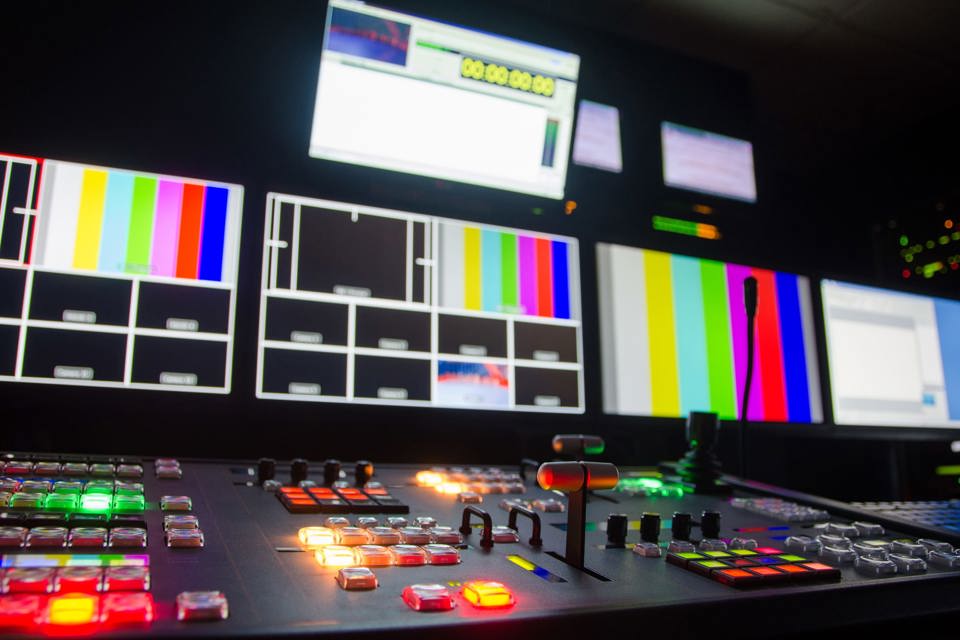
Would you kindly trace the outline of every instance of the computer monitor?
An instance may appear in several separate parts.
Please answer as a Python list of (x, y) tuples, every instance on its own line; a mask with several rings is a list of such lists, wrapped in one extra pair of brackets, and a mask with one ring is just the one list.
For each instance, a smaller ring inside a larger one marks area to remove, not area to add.
[(452, 180), (557, 199), (563, 198), (573, 121), (579, 62), (577, 55), (510, 38), (346, 0), (330, 0), (309, 147), (312, 157)]
[(597, 247), (599, 283), (604, 410), (609, 413), (644, 416), (683, 417), (692, 411), (714, 411), (723, 419), (736, 419), (740, 415), (747, 361), (747, 335), (743, 280), (752, 274), (758, 281), (758, 307), (755, 329), (755, 366), (748, 416), (750, 420), (789, 423), (815, 423), (823, 421), (809, 281), (803, 276), (632, 247), (600, 243)]
[(669, 122), (661, 122), (663, 177), (666, 186), (753, 203), (757, 201), (757, 191), (752, 144), (748, 141)]
[(960, 428), (960, 301), (899, 292), (832, 280), (822, 280), (821, 287), (834, 421), (840, 425)]

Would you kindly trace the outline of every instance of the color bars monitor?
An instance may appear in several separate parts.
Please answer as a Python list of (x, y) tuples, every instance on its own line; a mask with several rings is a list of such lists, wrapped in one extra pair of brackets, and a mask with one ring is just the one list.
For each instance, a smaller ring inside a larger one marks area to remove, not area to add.
[(824, 279), (821, 284), (831, 391), (835, 423), (843, 425), (960, 428), (960, 301), (904, 293)]
[(330, 0), (308, 154), (313, 157), (474, 184), (558, 199), (563, 197), (573, 123), (579, 56), (505, 37), (344, 0)]
[(607, 413), (665, 417), (684, 417), (691, 411), (714, 411), (727, 421), (738, 418), (745, 380), (747, 345), (743, 280), (751, 275), (758, 279), (758, 309), (755, 331), (755, 365), (748, 417), (753, 421), (811, 423), (823, 421), (809, 282), (806, 277), (714, 261), (610, 244), (598, 244), (598, 256), (604, 408)]

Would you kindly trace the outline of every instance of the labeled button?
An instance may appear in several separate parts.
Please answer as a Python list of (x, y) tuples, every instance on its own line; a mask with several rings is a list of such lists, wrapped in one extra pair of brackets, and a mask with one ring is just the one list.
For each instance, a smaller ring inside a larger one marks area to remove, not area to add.
[(44, 622), (49, 625), (58, 626), (78, 626), (94, 624), (99, 618), (99, 598), (94, 595), (79, 593), (70, 593), (51, 597), (48, 601), (46, 610), (44, 614)]
[(24, 545), (27, 548), (64, 547), (67, 542), (68, 530), (64, 527), (34, 527), (28, 532)]
[(75, 567), (64, 567), (57, 570), (55, 577), (53, 590), (60, 593), (73, 592), (79, 592), (95, 594), (102, 591), (103, 571), (100, 567), (86, 566), (77, 566)]
[(641, 541), (635, 545), (632, 550), (634, 554), (636, 554), (642, 557), (653, 558), (661, 557), (662, 551), (657, 543)]
[(371, 536), (367, 530), (363, 528), (348, 526), (339, 528), (334, 530), (336, 534), (336, 544), (350, 546), (360, 545), (369, 543)]
[(165, 515), (163, 519), (163, 526), (164, 530), (179, 529), (199, 529), (199, 522), (197, 517), (192, 515)]
[(359, 563), (352, 547), (337, 545), (327, 545), (318, 548), (314, 554), (315, 559), (321, 566), (334, 567), (345, 567), (354, 566)]
[(917, 544), (921, 544), (924, 546), (930, 551), (938, 551), (946, 553), (952, 553), (953, 549), (952, 544), (948, 543), (926, 538), (921, 538), (917, 540)]
[(401, 533), (390, 527), (372, 527), (368, 530), (372, 537), (371, 542), (378, 545), (395, 545), (401, 543)]
[(960, 555), (950, 552), (931, 550), (928, 555), (928, 559), (929, 563), (940, 568), (951, 569), (960, 568)]
[(457, 530), (450, 527), (442, 526), (438, 526), (430, 529), (431, 542), (435, 543), (453, 545), (458, 545), (463, 543), (463, 535)]
[(188, 511), (192, 510), (192, 499), (187, 496), (162, 496), (160, 499), (160, 507), (162, 511)]
[(880, 536), (884, 535), (885, 531), (883, 526), (879, 524), (859, 521), (853, 521), (852, 526), (856, 528), (861, 536), (867, 537)]
[(0, 627), (4, 628), (15, 627), (27, 627), (35, 624), (40, 617), (43, 597), (32, 594), (16, 594), (0, 597)]
[(55, 574), (54, 569), (43, 567), (32, 567), (30, 568), (12, 568), (7, 570), (3, 576), (2, 587), (2, 592), (10, 594), (21, 593), (49, 593), (53, 591)]
[(204, 536), (201, 530), (197, 529), (175, 529), (168, 529), (165, 534), (166, 546), (169, 548), (202, 548), (204, 545)]
[(134, 527), (118, 527), (110, 530), (108, 541), (108, 546), (128, 548), (132, 547), (139, 548), (145, 548), (147, 543), (147, 533), (146, 529)]
[(403, 544), (412, 545), (418, 545), (429, 544), (431, 537), (430, 532), (418, 527), (403, 527), (398, 530)]
[(816, 537), (824, 546), (828, 546), (838, 548), (851, 549), (853, 542), (847, 537), (834, 534), (821, 534)]
[(385, 546), (364, 544), (359, 546), (354, 549), (357, 563), (363, 566), (393, 566), (393, 556)]
[(118, 625), (131, 624), (142, 624), (151, 622), (155, 617), (153, 597), (150, 593), (132, 592), (130, 593), (111, 593), (104, 596), (101, 605), (101, 622), (105, 624), (114, 624)]
[(204, 620), (226, 620), (229, 612), (227, 599), (221, 591), (193, 591), (191, 592), (182, 592), (176, 597), (177, 613), (177, 620), (185, 622)]
[(427, 554), (421, 547), (405, 544), (401, 544), (390, 547), (389, 550), (393, 556), (395, 566), (420, 566), (426, 564), (427, 558)]
[(787, 537), (784, 543), (787, 549), (802, 553), (809, 553), (814, 554), (819, 552), (823, 545), (819, 540), (803, 535), (798, 536), (791, 536)]
[(445, 586), (438, 584), (416, 584), (405, 587), (402, 592), (402, 599), (410, 608), (416, 611), (446, 611), (451, 610), (455, 607), (455, 603), (449, 591)]
[(853, 544), (853, 549), (859, 557), (863, 557), (880, 560), (886, 560), (888, 557), (888, 552), (885, 547), (866, 544), (859, 542)]
[(516, 602), (514, 596), (506, 586), (499, 582), (482, 580), (477, 580), (464, 583), (461, 592), (464, 598), (476, 608), (503, 608), (513, 606)]
[(831, 522), (826, 525), (825, 529), (825, 533), (843, 536), (849, 538), (855, 538), (860, 537), (860, 530), (856, 527), (857, 526)]
[(105, 568), (103, 582), (103, 591), (108, 592), (135, 591), (148, 591), (150, 588), (150, 575), (148, 567), (140, 566), (114, 566)]
[(461, 560), (459, 551), (455, 548), (449, 545), (443, 544), (428, 544), (421, 547), (426, 554), (427, 563), (433, 565), (446, 565), (459, 564)]
[(368, 590), (377, 588), (378, 582), (375, 574), (368, 567), (345, 567), (338, 570), (336, 579), (339, 586), (345, 590)]
[(495, 543), (518, 543), (520, 540), (519, 535), (517, 531), (506, 526), (493, 526), (491, 533), (492, 538)]

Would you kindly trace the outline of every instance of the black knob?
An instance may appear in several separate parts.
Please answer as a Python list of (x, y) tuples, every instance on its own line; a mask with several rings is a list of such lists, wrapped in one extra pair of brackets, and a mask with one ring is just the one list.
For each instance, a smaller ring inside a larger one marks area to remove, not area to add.
[(720, 512), (704, 511), (701, 516), (701, 531), (704, 538), (711, 538), (709, 539), (719, 538), (720, 532)]
[(674, 540), (683, 541), (689, 540), (691, 532), (692, 522), (691, 514), (682, 512), (675, 512), (672, 517), (672, 536)]
[(257, 466), (257, 478), (258, 484), (262, 485), (264, 481), (273, 479), (275, 477), (276, 469), (276, 461), (271, 458), (259, 458)]
[(367, 481), (371, 479), (374, 474), (374, 466), (370, 461), (364, 460), (360, 460), (356, 462), (355, 471), (355, 482), (356, 486), (361, 487), (365, 485)]
[(308, 461), (302, 458), (296, 458), (291, 461), (291, 470), (290, 472), (292, 485), (296, 485), (300, 482), (307, 479), (309, 470)]
[(626, 514), (609, 514), (607, 521), (607, 548), (624, 548), (628, 529), (628, 518)]
[(659, 539), (659, 535), (661, 526), (661, 518), (659, 513), (646, 512), (641, 515), (640, 532), (641, 539), (645, 542), (657, 543)]
[(324, 484), (328, 486), (339, 480), (341, 467), (340, 461), (333, 459), (329, 459), (324, 462), (323, 472)]

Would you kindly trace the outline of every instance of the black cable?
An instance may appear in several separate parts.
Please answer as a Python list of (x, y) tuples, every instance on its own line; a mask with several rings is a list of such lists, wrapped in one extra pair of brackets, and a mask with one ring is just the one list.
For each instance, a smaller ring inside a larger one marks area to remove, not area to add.
[(747, 365), (738, 433), (739, 453), (739, 474), (742, 479), (746, 477), (745, 433), (748, 421), (747, 417), (754, 362), (754, 331), (757, 303), (757, 279), (751, 276), (744, 279), (744, 298), (747, 321)]

